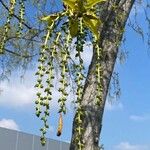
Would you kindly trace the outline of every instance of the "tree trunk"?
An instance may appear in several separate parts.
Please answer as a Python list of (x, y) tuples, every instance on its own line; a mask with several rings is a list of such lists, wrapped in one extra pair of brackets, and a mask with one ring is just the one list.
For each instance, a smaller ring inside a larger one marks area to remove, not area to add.
[[(106, 99), (110, 81), (116, 59), (117, 58), (118, 48), (120, 44), (127, 19), (128, 17), (135, 0), (107, 0), (109, 1), (101, 6), (100, 7), (100, 17), (103, 23), (103, 25), (100, 29), (101, 37), (99, 44), (100, 46), (103, 50), (103, 59), (100, 63), (102, 64), (103, 68), (103, 99), (100, 106), (96, 106), (95, 104), (96, 86), (96, 78), (93, 72), (95, 70), (96, 64), (96, 53), (93, 49), (93, 55), (91, 63), (89, 67), (88, 73), (85, 84), (84, 88), (84, 92), (83, 96), (82, 105), (84, 109), (85, 113), (85, 115), (82, 121), (83, 121), (83, 127), (85, 130), (83, 136), (84, 146), (85, 144), (84, 150), (100, 150), (100, 147), (98, 146), (99, 142), (102, 125), (102, 120), (105, 104)], [(76, 115), (75, 115), (73, 124), (72, 135), (70, 150), (78, 150), (77, 146), (74, 141), (76, 133), (75, 129), (76, 127), (75, 121)]]

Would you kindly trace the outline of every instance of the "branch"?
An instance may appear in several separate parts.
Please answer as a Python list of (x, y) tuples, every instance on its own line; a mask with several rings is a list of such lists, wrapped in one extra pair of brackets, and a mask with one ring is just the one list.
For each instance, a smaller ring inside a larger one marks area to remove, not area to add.
[(41, 43), (41, 41), (33, 39), (35, 37), (31, 38), (20, 37), (22, 38), (14, 36), (13, 36), (12, 37), (8, 37), (7, 40), (8, 41), (14, 39), (21, 39), (32, 42)]
[[(9, 9), (2, 0), (0, 0), (1, 3), (6, 10), (9, 11)], [(24, 26), (25, 26), (29, 29), (32, 29), (32, 27), (31, 27), (27, 24), (24, 22), (22, 22)], [(20, 19), (17, 15), (13, 14), (13, 15), (16, 19), (20, 21)]]
[(18, 53), (12, 51), (5, 48), (5, 51), (14, 55), (19, 56), (17, 57), (27, 58), (25, 59), (30, 58), (38, 55), (36, 54), (29, 56), (31, 55), (21, 55)]

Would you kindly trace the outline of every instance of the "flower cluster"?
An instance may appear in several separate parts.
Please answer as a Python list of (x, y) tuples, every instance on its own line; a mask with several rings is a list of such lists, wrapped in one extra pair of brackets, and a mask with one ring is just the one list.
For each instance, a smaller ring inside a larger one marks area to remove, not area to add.
[[(9, 3), (9, 10), (8, 8), (9, 12), (7, 18), (7, 20), (4, 26), (4, 30), (5, 30), (2, 36), (2, 39), (0, 45), (0, 54), (4, 54), (5, 50), (5, 48), (8, 36), (9, 36), (9, 32), (12, 26), (14, 26), (11, 24), (15, 22), (12, 22), (12, 19), (16, 16), (15, 11), (18, 5), (18, 7), (20, 7), (18, 19), (19, 23), (18, 21), (18, 27), (17, 32), (16, 34), (18, 38), (20, 38), (23, 28), (24, 17), (25, 13), (25, 7), (24, 0), (16, 1), (18, 0), (10, 0)], [(20, 3), (19, 4), (19, 5), (16, 4)]]
[[(54, 78), (53, 70), (54, 70), (53, 64), (53, 60), (55, 56), (56, 52), (56, 45), (53, 45), (53, 46), (49, 48), (48, 45), (49, 40), (52, 35), (53, 26), (55, 24), (53, 24), (49, 26), (48, 26), (47, 30), (47, 34), (46, 34), (44, 43), (41, 47), (39, 62), (38, 70), (36, 73), (37, 77), (38, 76), (36, 85), (34, 86), (39, 89), (38, 90), (37, 94), (37, 98), (35, 102), (36, 106), (36, 116), (39, 117), (40, 117), (44, 124), (44, 126), (40, 129), (42, 133), (41, 140), (42, 145), (45, 145), (46, 141), (45, 136), (47, 129), (49, 126), (47, 122), (48, 121), (47, 119), (49, 115), (50, 102), (52, 98), (52, 93), (51, 91), (53, 86), (52, 82)], [(43, 79), (46, 75), (47, 76), (46, 83), (46, 87), (44, 86)], [(56, 44), (59, 38), (60, 37), (57, 37), (55, 43)], [(50, 58), (48, 58), (47, 53), (50, 53)], [(43, 113), (42, 111), (43, 109)]]
[(11, 24), (9, 23), (11, 23), (11, 19), (12, 19), (14, 14), (16, 2), (16, 0), (10, 0), (9, 14), (8, 15), (7, 20), (4, 26), (5, 30), (3, 35), (2, 40), (0, 44), (0, 54), (3, 54), (4, 52), (5, 45), (7, 40), (8, 34), (8, 32), (10, 28)]
[(76, 76), (76, 81), (75, 81), (77, 85), (77, 90), (76, 92), (77, 98), (76, 102), (77, 106), (77, 113), (76, 122), (77, 126), (76, 129), (77, 133), (75, 138), (76, 144), (77, 142), (78, 148), (79, 150), (83, 150), (82, 149), (84, 145), (82, 140), (82, 136), (84, 132), (84, 130), (82, 126), (83, 122), (82, 123), (83, 114), (83, 110), (81, 102), (82, 102), (83, 88), (84, 74), (83, 72), (84, 68), (83, 64), (83, 60), (81, 56), (81, 54), (83, 51), (83, 46), (85, 43), (85, 31), (83, 27), (83, 19), (81, 18), (79, 18), (78, 23), (78, 31), (76, 45), (76, 58), (78, 58), (79, 65), (78, 63), (76, 66), (77, 71)]
[[(43, 17), (41, 20), (47, 23), (48, 27), (47, 32), (44, 43), (41, 49), (39, 62), (38, 72), (36, 73), (38, 76), (36, 87), (43, 92), (37, 92), (36, 109), (36, 114), (39, 118), (42, 115), (41, 119), (44, 123), (44, 127), (40, 129), (42, 133), (41, 140), (42, 145), (45, 145), (46, 140), (45, 135), (48, 127), (47, 122), (47, 118), (49, 115), (50, 100), (52, 99), (52, 91), (54, 75), (54, 60), (56, 57), (60, 57), (59, 66), (60, 70), (61, 70), (59, 83), (60, 86), (58, 90), (60, 93), (60, 98), (58, 99), (60, 116), (58, 128), (58, 136), (61, 135), (62, 129), (62, 121), (63, 123), (62, 113), (65, 114), (66, 112), (66, 102), (68, 94), (67, 90), (68, 84), (68, 73), (69, 71), (68, 64), (70, 57), (71, 59), (70, 52), (71, 43), (75, 40), (76, 53), (75, 57), (76, 59), (75, 68), (76, 72), (75, 76), (76, 90), (76, 104), (77, 112), (75, 122), (76, 120), (76, 134), (75, 141), (79, 150), (82, 150), (84, 146), (84, 143), (82, 139), (84, 132), (82, 119), (85, 113), (82, 104), (82, 100), (84, 89), (84, 84), (85, 80), (84, 73), (84, 63), (82, 57), (83, 47), (86, 41), (86, 37), (87, 37), (90, 31), (92, 33), (93, 39), (92, 43), (96, 51), (96, 57), (97, 61), (95, 74), (97, 81), (97, 86), (96, 105), (100, 105), (102, 98), (102, 89), (103, 91), (102, 82), (102, 65), (101, 67), (102, 50), (98, 44), (99, 38), (99, 34), (98, 29), (101, 23), (99, 19), (96, 15), (93, 8), (97, 3), (105, 1), (106, 0), (94, 0), (96, 1), (88, 0), (84, 1), (80, 0), (63, 0), (64, 5), (66, 6), (64, 11), (54, 14)], [(46, 80), (46, 88), (43, 82), (43, 76), (47, 75)], [(61, 41), (63, 38), (63, 44), (60, 46)], [(62, 21), (64, 23), (58, 23)], [(45, 96), (42, 96), (44, 92)], [(42, 110), (44, 111), (44, 116), (43, 114)]]
[(21, 33), (23, 29), (23, 24), (24, 20), (25, 10), (24, 0), (21, 0), (19, 3), (20, 7), (19, 14), (19, 23), (18, 27), (17, 36), (20, 37), (21, 35)]
[(61, 97), (59, 98), (58, 102), (60, 105), (59, 113), (64, 113), (64, 114), (66, 113), (66, 109), (65, 102), (67, 99), (68, 94), (67, 92), (68, 82), (67, 75), (69, 71), (68, 68), (68, 59), (70, 58), (70, 54), (68, 50), (68, 47), (71, 40), (70, 41), (71, 37), (69, 33), (68, 32), (68, 36), (67, 34), (65, 41), (64, 39), (65, 44), (63, 50), (62, 48), (60, 53), (61, 57), (61, 61), (60, 63), (61, 73), (61, 77), (60, 82), (61, 86), (58, 91), (61, 93)]
[(103, 71), (101, 62), (102, 58), (102, 49), (100, 48), (99, 47), (97, 43), (98, 43), (96, 40), (94, 47), (95, 45), (94, 49), (95, 47), (97, 59), (96, 68), (95, 72), (97, 81), (97, 88), (96, 103), (99, 107), (100, 106), (102, 101), (103, 88), (102, 83)]

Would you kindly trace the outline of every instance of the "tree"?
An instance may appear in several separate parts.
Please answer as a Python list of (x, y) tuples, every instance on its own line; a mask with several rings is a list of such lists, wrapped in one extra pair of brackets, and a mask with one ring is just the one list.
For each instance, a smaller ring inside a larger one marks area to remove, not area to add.
[[(119, 46), (123, 35), (123, 31), (128, 17), (132, 7), (135, 1), (133, 0), (117, 1), (113, 0), (115, 1), (110, 1), (105, 3), (101, 10), (100, 14), (100, 18), (102, 18), (103, 25), (100, 29), (101, 40), (99, 42), (100, 46), (103, 50), (103, 58), (101, 61), (102, 66), (104, 72), (103, 73), (103, 97), (101, 105), (96, 107), (93, 101), (94, 97), (96, 93), (95, 77), (93, 74), (93, 70), (95, 70), (96, 61), (95, 50), (93, 56), (92, 61), (89, 68), (88, 74), (84, 88), (82, 104), (86, 112), (86, 117), (83, 119), (85, 131), (83, 137), (83, 139), (85, 143), (85, 149), (88, 150), (98, 150), (99, 136), (101, 131), (102, 125), (102, 120), (105, 103), (109, 85), (113, 71), (115, 62), (117, 57), (118, 50), (118, 46)], [(71, 147), (72, 150), (77, 149), (73, 141), (75, 134), (76, 134), (74, 130), (76, 125), (74, 121), (73, 128), (73, 133)]]
[[(32, 57), (38, 54), (34, 54), (31, 49), (35, 49), (36, 53), (40, 52), (37, 48), (39, 40), (42, 44), (40, 54), (41, 56), (39, 60), (40, 63), (37, 74), (39, 78), (37, 82), (36, 87), (43, 89), (42, 78), (46, 73), (50, 76), (47, 79), (48, 86), (44, 90), (48, 96), (44, 97), (41, 97), (42, 93), (41, 91), (37, 93), (38, 99), (36, 102), (36, 115), (40, 117), (41, 111), (40, 106), (45, 107), (44, 112), (45, 116), (40, 118), (44, 121), (44, 126), (41, 130), (42, 134), (41, 140), (43, 145), (45, 144), (45, 139), (46, 129), (48, 128), (47, 119), (49, 107), (49, 100), (52, 100), (50, 89), (54, 86), (51, 84), (54, 77), (53, 73), (54, 69), (53, 61), (58, 64), (61, 72), (61, 80), (60, 82), (62, 86), (59, 90), (62, 96), (59, 100), (60, 106), (60, 121), (58, 129), (58, 135), (61, 135), (62, 121), (62, 113), (66, 113), (65, 103), (67, 95), (65, 88), (68, 86), (66, 76), (70, 70), (70, 72), (74, 71), (74, 77), (77, 82), (77, 112), (74, 119), (71, 144), (70, 149), (73, 150), (83, 149), (88, 150), (96, 150), (100, 149), (98, 145), (99, 143), (99, 138), (102, 126), (102, 120), (105, 103), (108, 92), (109, 86), (117, 56), (119, 47), (121, 42), (128, 17), (135, 1), (136, 0), (94, 0), (96, 1), (87, 0), (85, 6), (87, 7), (83, 7), (83, 1), (69, 0), (63, 0), (64, 4), (64, 11), (45, 16), (46, 9), (42, 6), (47, 6), (49, 1), (43, 0), (40, 6), (38, 0), (33, 1), (40, 14), (39, 16), (40, 20), (34, 20), (40, 22), (35, 27), (28, 25), (28, 21), (24, 21), (25, 1), (21, 0), (19, 5), (15, 3), (19, 1), (10, 0), (10, 4), (8, 7), (4, 1), (0, 0), (4, 11), (8, 11), (9, 14), (5, 25), (1, 27), (2, 31), (5, 33), (0, 40), (1, 41), (0, 52), (3, 53), (4, 51), (12, 55), (22, 57), (16, 62), (20, 62), (24, 57), (25, 62), (29, 62)], [(83, 62), (80, 54), (83, 49), (83, 45), (87, 37), (93, 44), (93, 56), (84, 85), (81, 87), (84, 80), (83, 67)], [(77, 37), (76, 43), (77, 51), (78, 65), (71, 61), (69, 65), (67, 63), (70, 56), (68, 49), (71, 48), (72, 40)], [(13, 18), (16, 19), (18, 29), (16, 30), (12, 27), (10, 22)], [(49, 68), (47, 71), (43, 65), (49, 58), (49, 61), (47, 67)], [(20, 7), (20, 10), (16, 15), (15, 8)], [(41, 22), (45, 22), (44, 28), (41, 28)], [(69, 22), (64, 19), (67, 15)], [(21, 44), (17, 42), (18, 40), (23, 42)], [(97, 98), (97, 104), (95, 104), (95, 99)], [(2, 61), (6, 57), (4, 54)], [(81, 31), (84, 27), (85, 32)], [(8, 49), (8, 48), (14, 49), (12, 51)], [(9, 40), (11, 40), (11, 47), (9, 41)], [(52, 48), (48, 46), (52, 44)], [(51, 51), (47, 50), (51, 49)]]

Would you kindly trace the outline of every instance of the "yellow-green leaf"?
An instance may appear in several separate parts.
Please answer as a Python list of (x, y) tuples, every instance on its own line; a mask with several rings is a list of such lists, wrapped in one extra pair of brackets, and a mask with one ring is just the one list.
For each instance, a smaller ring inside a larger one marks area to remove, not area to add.
[(76, 5), (75, 4), (77, 0), (63, 0), (63, 3), (67, 6), (68, 6), (73, 10), (75, 10)]
[(72, 38), (76, 36), (77, 36), (78, 30), (78, 20), (72, 19), (72, 17), (69, 21), (69, 26), (70, 34), (72, 37)]
[(9, 2), (13, 3), (16, 3), (16, 0), (12, 0)]
[(97, 4), (103, 2), (107, 1), (105, 0), (87, 0), (87, 3), (85, 7), (87, 9), (92, 9), (90, 8)]
[(96, 14), (92, 11), (90, 10), (88, 10), (85, 15), (88, 17), (90, 18), (88, 19), (95, 19), (100, 21)]
[(50, 25), (58, 18), (58, 15), (49, 15), (44, 17), (43, 18), (42, 16), (41, 21), (45, 21), (46, 22)]
[(83, 17), (83, 21), (84, 23), (87, 27), (88, 28), (90, 29), (94, 36), (98, 39), (99, 37), (99, 32), (98, 31), (101, 23), (99, 19), (96, 17), (92, 15), (84, 15)]
[(82, 0), (77, 0), (77, 6), (76, 11), (79, 11), (80, 13), (84, 13), (86, 10), (84, 6), (84, 3), (86, 3)]

